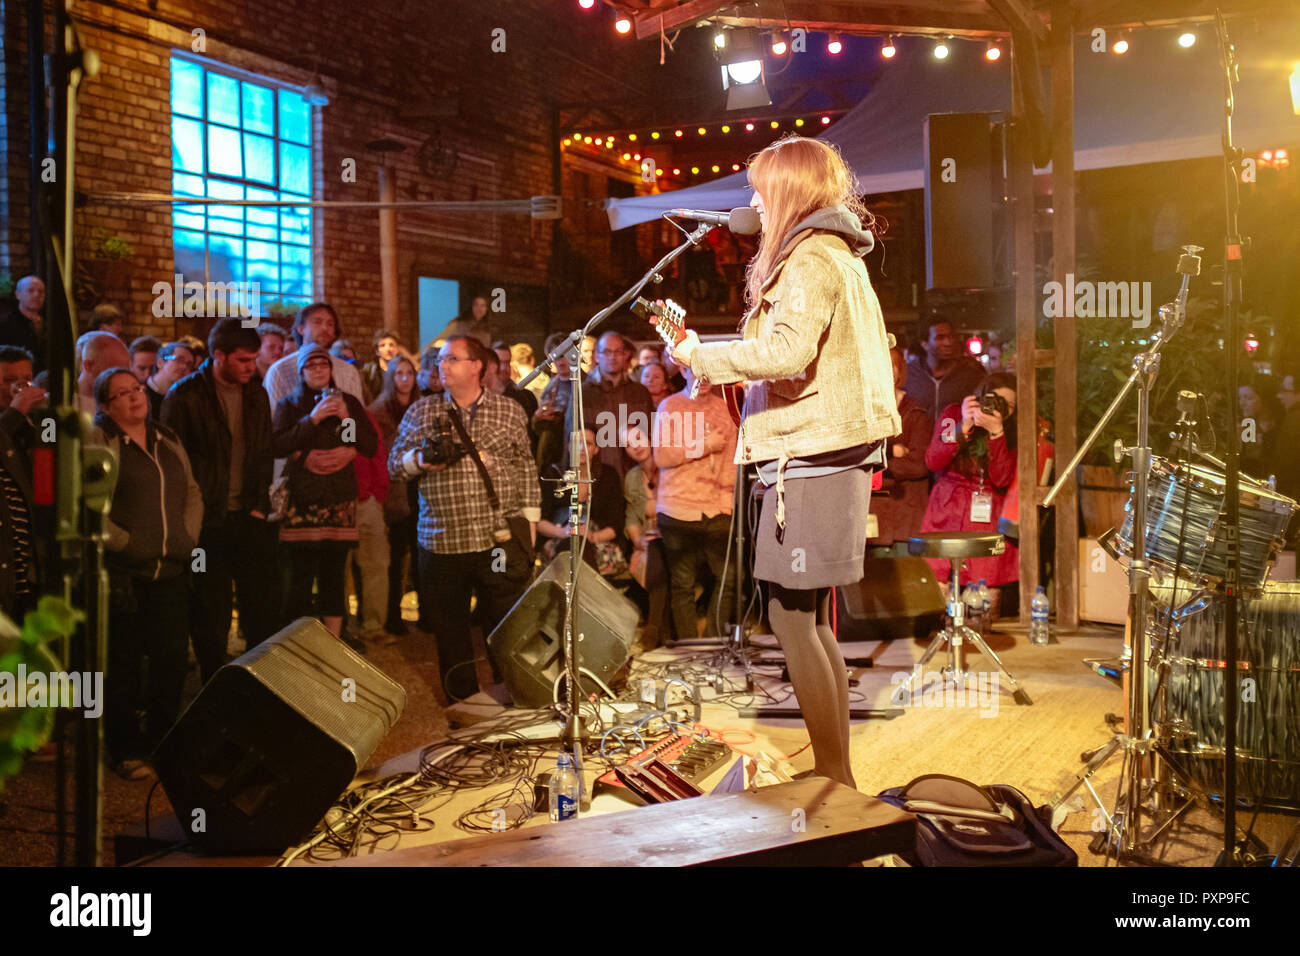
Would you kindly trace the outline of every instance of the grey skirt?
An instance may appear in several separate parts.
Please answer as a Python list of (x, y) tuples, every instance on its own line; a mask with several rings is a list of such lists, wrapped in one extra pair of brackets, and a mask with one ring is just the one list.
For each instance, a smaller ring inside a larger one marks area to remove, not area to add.
[(765, 487), (755, 545), (756, 551), (755, 577), (791, 589), (812, 589), (853, 584), (863, 579), (871, 485), (871, 469), (853, 468), (829, 475), (807, 478), (788, 478), (784, 479), (785, 527), (780, 529), (776, 521), (778, 492), (775, 485)]

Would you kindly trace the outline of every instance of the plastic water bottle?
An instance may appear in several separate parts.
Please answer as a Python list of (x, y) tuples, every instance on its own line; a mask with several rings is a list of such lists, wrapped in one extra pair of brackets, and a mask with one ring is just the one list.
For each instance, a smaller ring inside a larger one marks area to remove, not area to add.
[(981, 600), (977, 589), (974, 583), (970, 581), (962, 593), (961, 600), (965, 607), (965, 615), (968, 625), (977, 624), (981, 609)]
[(549, 790), (549, 819), (553, 822), (572, 819), (577, 819), (579, 806), (579, 781), (573, 765), (572, 757), (567, 753), (563, 753), (558, 758), (556, 768), (550, 779)]
[(979, 581), (977, 590), (981, 603), (981, 607), (980, 630), (982, 635), (986, 635), (990, 625), (991, 593), (985, 579), (981, 578)]
[(1039, 585), (1031, 604), (1031, 623), (1029, 633), (1029, 639), (1032, 644), (1041, 646), (1049, 644), (1049, 602), (1043, 586)]

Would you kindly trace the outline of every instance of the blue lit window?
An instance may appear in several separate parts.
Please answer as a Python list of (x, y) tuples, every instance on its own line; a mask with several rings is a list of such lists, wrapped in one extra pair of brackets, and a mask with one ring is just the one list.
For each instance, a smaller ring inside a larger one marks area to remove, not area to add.
[[(171, 101), (173, 192), (178, 195), (239, 200), (310, 200), (312, 183), (311, 108), (299, 93), (220, 73), (185, 58), (171, 57)], [(313, 300), (310, 208), (209, 205), (173, 206), (174, 268), (189, 281), (258, 283), (263, 309), (272, 299), (297, 308)]]

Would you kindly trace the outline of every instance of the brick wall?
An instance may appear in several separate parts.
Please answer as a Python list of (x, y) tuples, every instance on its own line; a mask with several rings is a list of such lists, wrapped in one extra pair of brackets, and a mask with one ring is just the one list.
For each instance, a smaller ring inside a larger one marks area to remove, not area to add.
[[(303, 86), (317, 64), (331, 103), (316, 110), (316, 200), (377, 201), (379, 164), (385, 161), (396, 170), (397, 199), (449, 201), (522, 199), (555, 191), (559, 159), (555, 118), (558, 108), (603, 95), (600, 74), (577, 61), (634, 64), (654, 55), (648, 44), (618, 46), (603, 23), (546, 0), (441, 0), (384, 0), (361, 6), (349, 0), (318, 0), (308, 7), (286, 0), (190, 2), (124, 0), (76, 5), (84, 46), (100, 52), (102, 72), (82, 87), (77, 154), (78, 189), (82, 192), (171, 192), (170, 52), (192, 50), (196, 30), (202, 30), (206, 59), (280, 82)], [(554, 295), (551, 273), (612, 278), (608, 222), (597, 207), (571, 207), (562, 223), (512, 216), (405, 211), (398, 215), (400, 329), (407, 344), (417, 345), (416, 274), (461, 280), (465, 297), (478, 288), (507, 288), (507, 314), (496, 318), (503, 328), (540, 346), (557, 297), (562, 311), (578, 297), (597, 296), (609, 282), (583, 281)], [(203, 332), (210, 320), (154, 318), (152, 286), (174, 275), (169, 207), (91, 203), (76, 210), (80, 297), (89, 305), (96, 284), (128, 312), (130, 334)], [(316, 295), (336, 304), (353, 345), (367, 350), (370, 333), (382, 323), (378, 222), (375, 210), (331, 209), (315, 212)], [(10, 119), (3, 181), (9, 214), (0, 239), (0, 266), (20, 275), (26, 268), (26, 56), (21, 43), (13, 43), (3, 58), (3, 102)], [(117, 276), (89, 263), (95, 244), (106, 234), (126, 238), (135, 252)], [(0, 0), (6, 36), (24, 37), (22, 4)], [(397, 154), (368, 151), (365, 144), (384, 137), (406, 146)], [(433, 142), (456, 157), (450, 175), (438, 172)], [(583, 198), (604, 199), (602, 177), (591, 175), (581, 189)], [(345, 159), (355, 160), (356, 182), (342, 181)], [(504, 31), (505, 52), (491, 49), (497, 28)], [(581, 253), (577, 264), (564, 261), (570, 250)], [(577, 179), (564, 175), (565, 194)]]

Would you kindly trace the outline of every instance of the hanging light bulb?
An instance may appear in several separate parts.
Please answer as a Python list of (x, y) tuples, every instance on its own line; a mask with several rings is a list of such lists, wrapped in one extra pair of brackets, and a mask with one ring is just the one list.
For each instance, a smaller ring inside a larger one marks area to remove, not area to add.
[(891, 59), (895, 57), (897, 50), (893, 36), (889, 35), (886, 39), (881, 51), (882, 58)]
[(946, 42), (942, 40), (936, 43), (932, 52), (934, 57), (941, 60), (947, 58), (949, 54), (949, 48)]
[(631, 20), (626, 17), (620, 17), (615, 24), (616, 31), (621, 35), (625, 35), (631, 32), (632, 26)]
[(828, 40), (826, 49), (829, 54), (833, 56), (839, 55), (843, 50), (843, 44), (838, 33), (832, 33), (828, 35)]
[(991, 62), (997, 61), (1001, 55), (1001, 49), (999, 45), (995, 43), (990, 43), (985, 52), (985, 59)]

